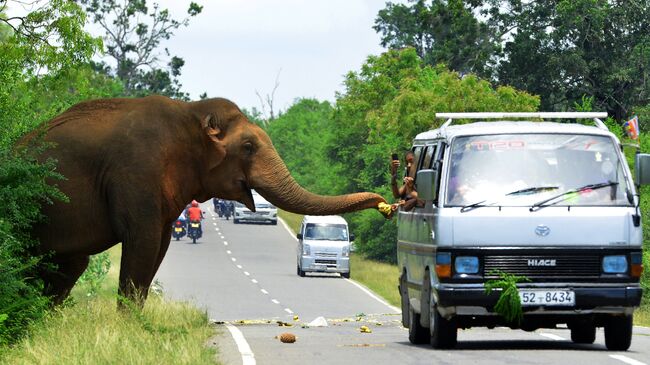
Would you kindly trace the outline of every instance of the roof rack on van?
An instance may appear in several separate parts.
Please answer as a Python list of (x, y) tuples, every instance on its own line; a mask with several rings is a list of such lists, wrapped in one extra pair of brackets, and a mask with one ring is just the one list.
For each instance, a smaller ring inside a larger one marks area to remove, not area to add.
[(607, 118), (607, 112), (470, 112), (468, 113), (436, 113), (435, 118), (447, 118), (447, 121), (439, 128), (444, 128), (450, 125), (454, 119), (489, 119), (512, 118), (530, 118), (553, 119), (593, 119), (595, 126), (601, 129), (608, 130), (607, 126), (598, 118)]

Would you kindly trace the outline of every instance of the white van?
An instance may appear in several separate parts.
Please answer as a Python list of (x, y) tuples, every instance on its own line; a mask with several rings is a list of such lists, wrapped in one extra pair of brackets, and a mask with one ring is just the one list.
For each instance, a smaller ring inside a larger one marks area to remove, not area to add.
[(354, 235), (349, 233), (347, 222), (342, 216), (310, 216), (308, 215), (303, 218), (297, 237), (299, 242), (297, 253), (297, 274), (303, 278), (306, 272), (327, 272), (340, 273), (343, 278), (350, 278), (350, 266), (349, 259), (351, 244), (354, 239)]
[[(429, 343), (438, 349), (456, 346), (458, 328), (507, 326), (528, 331), (567, 324), (574, 343), (594, 343), (597, 327), (604, 327), (606, 347), (610, 350), (627, 350), (631, 343), (633, 310), (640, 305), (642, 291), (639, 282), (642, 269), (642, 233), (638, 194), (619, 141), (598, 118), (605, 118), (607, 113), (444, 113), (435, 116), (448, 119), (440, 128), (416, 135), (412, 147), (417, 165), (416, 186), (421, 205), (409, 211), (399, 211), (397, 252), (403, 325), (408, 328), (411, 343)], [(500, 278), (504, 273), (525, 277), (526, 281), (516, 284), (524, 315), (521, 321), (508, 322), (494, 310), (501, 291), (486, 294), (485, 281)], [(636, 154), (636, 184), (650, 183), (650, 155)], [(510, 121), (522, 118), (539, 119), (592, 119), (595, 125), (538, 121)], [(451, 125), (455, 119), (496, 119), (500, 121)]]
[(255, 212), (251, 211), (244, 204), (237, 202), (235, 204), (235, 210), (233, 220), (234, 225), (245, 222), (269, 223), (276, 226), (278, 221), (277, 214), (277, 208), (253, 190), (252, 194), (255, 206)]

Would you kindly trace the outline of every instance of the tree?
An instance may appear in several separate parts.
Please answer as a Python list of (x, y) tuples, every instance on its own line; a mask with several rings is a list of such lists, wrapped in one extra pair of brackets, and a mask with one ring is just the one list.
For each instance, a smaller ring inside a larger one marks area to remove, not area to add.
[(490, 12), (492, 26), (503, 31), (512, 30), (511, 39), (505, 39), (504, 58), (498, 71), (499, 82), (527, 90), (541, 96), (544, 110), (566, 110), (585, 95), (595, 96), (595, 109), (605, 109), (619, 121), (629, 115), (632, 106), (648, 104), (648, 80), (650, 65), (650, 4), (646, 1), (570, 0), (556, 1), (548, 0), (523, 3), (518, 0), (492, 1)]
[[(433, 67), (425, 64), (413, 47), (401, 50), (391, 50), (379, 56), (370, 56), (358, 73), (351, 72), (346, 76), (344, 93), (338, 95), (329, 133), (321, 133), (326, 139), (325, 153), (329, 161), (322, 166), (328, 166), (336, 184), (332, 190), (337, 193), (356, 191), (373, 191), (390, 197), (388, 165), (391, 153), (403, 153), (410, 148), (412, 140), (416, 134), (439, 126), (441, 121), (433, 119), (436, 112), (476, 112), (502, 110), (515, 111), (536, 111), (539, 104), (539, 98), (518, 90), (504, 86), (493, 88), (490, 83), (471, 74), (462, 76), (441, 66)], [(372, 258), (395, 262), (395, 252), (396, 230), (394, 221), (386, 221), (374, 212), (369, 212), (350, 215), (351, 229), (355, 232), (360, 251)]]
[[(172, 37), (175, 31), (182, 26), (188, 26), (191, 17), (198, 15), (202, 11), (202, 7), (191, 1), (188, 11), (188, 17), (181, 20), (175, 20), (167, 9), (163, 9), (155, 2), (150, 10), (146, 0), (77, 0), (82, 4), (94, 23), (98, 24), (105, 33), (102, 37), (105, 43), (107, 55), (115, 61), (115, 66), (110, 66), (104, 63), (97, 65), (97, 68), (116, 76), (124, 83), (127, 95), (140, 96), (155, 93), (188, 100), (187, 93), (182, 92), (178, 78), (184, 63), (183, 59), (173, 55), (164, 69), (159, 67), (160, 57), (158, 48), (162, 41), (167, 40)], [(169, 51), (165, 48), (165, 56), (170, 56)], [(148, 18), (148, 22), (141, 21), (141, 18)]]
[(449, 0), (432, 0), (428, 6), (425, 0), (411, 0), (409, 5), (389, 3), (378, 15), (374, 28), (382, 35), (382, 44), (396, 49), (411, 45), (428, 64), (443, 63), (462, 74), (469, 71), (503, 85), (510, 85), (540, 96), (542, 109), (553, 111), (568, 110), (585, 95), (595, 97), (594, 104), (596, 109), (605, 110), (619, 121), (632, 114), (633, 109), (646, 108), (650, 102), (648, 89), (650, 62), (650, 3), (646, 1), (572, 0), (548, 0), (532, 1), (510, 0), (475, 0), (471, 1)]
[(275, 120), (267, 126), (267, 132), (271, 138), (276, 149), (286, 163), (289, 170), (298, 183), (309, 190), (322, 194), (329, 194), (332, 190), (331, 183), (337, 179), (331, 175), (331, 170), (327, 168), (327, 163), (325, 155), (325, 145), (326, 135), (332, 131), (331, 118), (334, 109), (329, 102), (320, 102), (314, 99), (300, 99)]
[(37, 127), (40, 123), (80, 100), (91, 97), (112, 96), (121, 91), (121, 85), (94, 72), (87, 64), (102, 42), (84, 32), (85, 14), (79, 6), (67, 0), (35, 1), (30, 3), (33, 10), (24, 16), (8, 16), (5, 12), (11, 2), (0, 0), (0, 119), (0, 218), (0, 327), (0, 346), (12, 343), (25, 334), (29, 325), (43, 316), (48, 308), (48, 299), (42, 296), (42, 282), (36, 279), (35, 271), (44, 268), (30, 250), (35, 244), (30, 235), (31, 226), (40, 220), (40, 206), (56, 199), (66, 199), (54, 185), (62, 176), (56, 172), (56, 162), (51, 160), (39, 162), (38, 155), (45, 147), (37, 137), (27, 148), (14, 145), (18, 138)]
[(382, 35), (381, 46), (397, 49), (408, 47), (414, 47), (419, 56), (429, 65), (435, 65), (441, 63), (462, 74), (473, 73), (483, 76), (490, 76), (492, 63), (499, 50), (499, 44), (495, 41), (487, 24), (477, 20), (473, 13), (482, 1), (447, 0), (449, 1), (434, 0), (427, 6), (425, 0), (410, 0), (411, 5), (387, 3), (385, 9), (379, 11), (373, 28)]

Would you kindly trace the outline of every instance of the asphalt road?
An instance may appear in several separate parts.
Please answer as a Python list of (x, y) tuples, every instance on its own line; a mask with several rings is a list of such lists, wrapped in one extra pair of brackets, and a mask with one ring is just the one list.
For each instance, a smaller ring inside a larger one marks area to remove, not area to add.
[[(334, 274), (312, 275), (302, 278), (296, 275), (296, 241), (283, 225), (234, 224), (214, 215), (211, 204), (202, 204), (207, 217), (203, 224), (204, 236), (196, 245), (186, 238), (172, 242), (156, 278), (161, 284), (166, 296), (181, 300), (188, 300), (207, 310), (209, 317), (218, 323), (219, 335), (213, 340), (219, 348), (219, 360), (227, 365), (276, 364), (288, 365), (295, 364), (531, 364), (611, 364), (650, 365), (650, 329), (636, 326), (631, 348), (626, 352), (610, 352), (605, 349), (602, 328), (598, 332), (594, 345), (573, 345), (568, 329), (541, 330), (530, 332), (500, 328), (490, 330), (479, 328), (459, 331), (457, 348), (450, 350), (434, 350), (427, 346), (413, 346), (408, 341), (408, 331), (403, 328), (396, 308), (387, 305), (354, 282)], [(281, 343), (276, 337), (285, 332), (295, 334), (298, 340), (292, 344)], [(327, 327), (305, 326), (319, 317), (326, 318)], [(372, 333), (361, 333), (361, 326), (367, 326)]]

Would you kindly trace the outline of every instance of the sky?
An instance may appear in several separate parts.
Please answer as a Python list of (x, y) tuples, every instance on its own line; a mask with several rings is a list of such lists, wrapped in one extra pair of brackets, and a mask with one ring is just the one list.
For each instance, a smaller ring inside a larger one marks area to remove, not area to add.
[[(345, 74), (351, 71), (358, 71), (369, 55), (379, 55), (385, 50), (380, 44), (380, 36), (372, 28), (378, 11), (385, 7), (385, 0), (194, 0), (203, 6), (202, 13), (191, 19), (189, 26), (176, 31), (175, 36), (160, 45), (169, 49), (170, 53), (183, 58), (185, 62), (180, 79), (184, 89), (193, 100), (206, 91), (209, 97), (224, 97), (249, 110), (253, 107), (261, 110), (261, 103), (256, 91), (264, 98), (272, 93), (277, 79), (278, 85), (274, 95), (274, 111), (285, 110), (291, 106), (296, 98), (312, 98), (335, 101), (335, 92), (344, 92), (343, 82)], [(159, 5), (168, 8), (177, 19), (185, 16), (190, 0), (160, 0)]]

